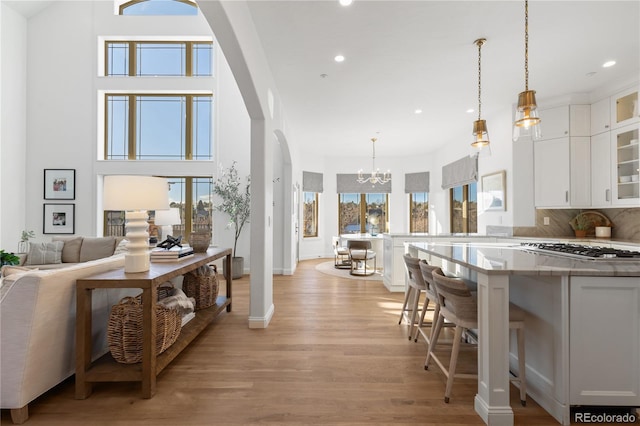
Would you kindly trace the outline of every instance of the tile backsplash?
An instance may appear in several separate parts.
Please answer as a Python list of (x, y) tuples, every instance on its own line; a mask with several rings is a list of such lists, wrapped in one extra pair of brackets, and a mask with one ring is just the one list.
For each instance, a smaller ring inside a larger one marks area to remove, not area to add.
[[(536, 227), (514, 227), (512, 232), (514, 236), (536, 237), (574, 237), (574, 232), (568, 222), (579, 213), (587, 211), (596, 211), (606, 216), (613, 223), (611, 239), (614, 239), (640, 242), (640, 208), (618, 208), (614, 209), (536, 209)], [(545, 216), (549, 221), (549, 225), (544, 225)]]

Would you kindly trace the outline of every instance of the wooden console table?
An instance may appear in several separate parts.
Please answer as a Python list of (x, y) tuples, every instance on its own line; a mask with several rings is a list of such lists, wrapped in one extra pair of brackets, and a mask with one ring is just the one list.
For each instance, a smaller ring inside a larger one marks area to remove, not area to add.
[[(214, 319), (225, 309), (231, 312), (231, 249), (210, 248), (206, 253), (195, 253), (193, 257), (176, 263), (151, 263), (150, 271), (125, 274), (124, 269), (112, 270), (77, 280), (76, 329), (76, 399), (85, 399), (92, 393), (92, 382), (141, 381), (143, 398), (150, 398), (156, 393), (156, 376)], [(109, 353), (92, 363), (91, 359), (92, 349), (92, 291), (99, 288), (142, 288), (143, 320), (143, 339), (142, 362), (134, 364), (124, 364), (116, 362)], [(157, 297), (157, 287), (162, 283), (224, 257), (225, 267), (226, 295), (218, 297), (214, 306), (196, 311), (196, 316), (183, 327), (176, 342), (160, 355), (156, 356), (155, 340), (156, 336), (156, 322), (155, 309)]]

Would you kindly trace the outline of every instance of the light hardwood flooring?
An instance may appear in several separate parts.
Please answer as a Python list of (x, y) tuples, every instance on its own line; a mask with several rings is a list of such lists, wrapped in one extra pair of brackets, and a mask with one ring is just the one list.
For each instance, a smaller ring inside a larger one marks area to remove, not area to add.
[[(274, 276), (273, 294), (275, 314), (268, 329), (249, 329), (247, 325), (249, 301), (249, 278), (245, 277), (233, 282), (233, 311), (221, 315), (158, 376), (156, 395), (150, 400), (141, 399), (139, 383), (96, 383), (92, 396), (85, 400), (75, 400), (73, 377), (30, 404), (28, 425), (239, 425), (262, 424), (308, 425), (313, 424), (369, 425), (415, 424), (420, 425), (469, 425), (484, 424), (472, 408), (477, 386), (475, 380), (459, 380), (455, 382), (450, 404), (443, 403), (445, 378), (435, 365), (426, 372), (423, 367), (427, 347), (422, 339), (417, 343), (408, 340), (408, 325), (397, 325), (404, 294), (388, 292), (381, 282), (338, 278), (322, 274), (315, 270), (315, 265), (327, 259), (300, 262), (295, 276)], [(516, 424), (541, 426), (559, 424), (529, 398), (526, 408), (519, 405), (516, 389), (512, 388), (511, 394)], [(10, 424), (9, 410), (2, 410), (2, 424)]]

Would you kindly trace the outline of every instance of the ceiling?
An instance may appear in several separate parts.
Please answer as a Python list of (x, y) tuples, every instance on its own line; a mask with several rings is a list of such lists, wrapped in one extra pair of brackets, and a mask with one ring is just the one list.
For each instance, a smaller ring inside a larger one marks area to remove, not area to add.
[[(287, 115), (287, 126), (306, 153), (353, 155), (369, 155), (372, 137), (377, 137), (376, 150), (377, 157), (427, 154), (446, 143), (458, 143), (461, 136), (470, 144), (472, 124), (477, 117), (478, 97), (478, 50), (473, 41), (482, 37), (488, 39), (482, 50), (482, 118), (486, 118), (490, 135), (495, 132), (492, 115), (511, 107), (524, 87), (524, 1), (504, 1), (356, 0), (348, 7), (339, 6), (338, 0), (248, 0), (248, 4)], [(529, 4), (529, 87), (537, 92), (539, 104), (558, 96), (579, 93), (589, 93), (616, 82), (640, 79), (640, 1), (553, 1), (531, 0)], [(37, 13), (52, 1), (2, 0), (27, 17)], [(610, 59), (618, 61), (614, 67), (604, 69), (601, 64)], [(332, 59), (339, 54), (345, 55), (345, 62), (337, 63)]]
[[(296, 141), (312, 152), (362, 155), (362, 149), (370, 150), (370, 138), (379, 133), (376, 148), (377, 157), (425, 154), (461, 135), (470, 143), (473, 120), (477, 119), (478, 95), (478, 48), (473, 42), (482, 36), (488, 40), (482, 48), (482, 117), (489, 119), (493, 113), (510, 108), (524, 87), (524, 1), (372, 1), (356, 0), (348, 7), (340, 6), (337, 0), (317, 1), (249, 1), (249, 7), (270, 66)], [(591, 92), (614, 81), (636, 78), (640, 75), (640, 1), (529, 1), (529, 87), (537, 92), (538, 102), (561, 95)], [(614, 67), (604, 69), (601, 64), (610, 59), (618, 61)], [(332, 59), (339, 54), (345, 55), (345, 62), (337, 63)], [(493, 124), (488, 120), (490, 135)], [(419, 107), (423, 114), (413, 113)]]

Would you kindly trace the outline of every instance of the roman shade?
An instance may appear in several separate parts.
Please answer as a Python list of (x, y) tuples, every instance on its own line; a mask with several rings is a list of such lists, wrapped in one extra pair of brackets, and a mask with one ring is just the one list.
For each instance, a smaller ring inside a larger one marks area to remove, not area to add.
[(473, 156), (471, 157), (467, 156), (442, 167), (442, 189), (447, 189), (468, 184), (477, 181), (477, 156)]
[(337, 193), (391, 193), (391, 179), (388, 183), (382, 184), (361, 183), (357, 182), (358, 174), (337, 174)]
[(303, 171), (303, 191), (306, 192), (323, 193), (323, 174), (314, 172)]
[(430, 183), (429, 178), (429, 172), (420, 172), (416, 173), (405, 173), (405, 193), (420, 193), (429, 192), (429, 187)]

